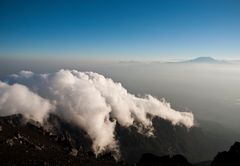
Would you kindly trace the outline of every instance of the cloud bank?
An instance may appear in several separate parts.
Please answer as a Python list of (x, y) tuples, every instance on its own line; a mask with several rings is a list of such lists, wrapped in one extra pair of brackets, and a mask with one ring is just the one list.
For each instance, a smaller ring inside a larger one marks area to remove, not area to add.
[(183, 125), (190, 129), (194, 124), (194, 117), (192, 113), (188, 112), (181, 112), (173, 110), (169, 103), (157, 99), (150, 95), (142, 97), (136, 97), (135, 95), (128, 93), (126, 89), (119, 83), (114, 82), (114, 81), (99, 74), (91, 72), (81, 72), (74, 70), (61, 70), (55, 73), (39, 74), (28, 71), (22, 71), (18, 74), (11, 75), (8, 79), (9, 84), (0, 82), (0, 115), (2, 116), (20, 113), (29, 118), (42, 122), (47, 117), (49, 113), (54, 113), (67, 122), (75, 124), (85, 131), (89, 136), (93, 143), (92, 147), (95, 153), (98, 154), (107, 151), (118, 151), (118, 142), (115, 137), (115, 127), (117, 122), (124, 127), (134, 126), (142, 133), (149, 135), (153, 134), (152, 118), (157, 117), (170, 121), (174, 125)]
[(47, 118), (48, 113), (54, 108), (49, 102), (49, 101), (44, 99), (38, 95), (29, 90), (27, 87), (19, 84), (9, 85), (5, 83), (0, 81), (0, 115), (2, 116), (6, 116), (14, 114), (23, 114), (26, 118), (31, 119), (32, 119), (41, 123), (42, 123), (43, 120)]

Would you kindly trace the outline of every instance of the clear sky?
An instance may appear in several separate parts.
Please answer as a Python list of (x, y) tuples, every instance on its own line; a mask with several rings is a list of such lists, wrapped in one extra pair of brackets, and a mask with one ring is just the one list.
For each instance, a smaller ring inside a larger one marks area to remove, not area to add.
[(210, 56), (218, 58), (240, 58), (240, 1), (238, 0), (141, 0), (78, 0), (80, 1), (60, 0), (56, 1), (52, 0), (31, 0), (27, 1), (19, 0), (0, 0), (0, 57), (4, 57), (8, 56), (13, 57), (69, 57), (104, 59), (142, 59), (187, 58), (201, 56)]

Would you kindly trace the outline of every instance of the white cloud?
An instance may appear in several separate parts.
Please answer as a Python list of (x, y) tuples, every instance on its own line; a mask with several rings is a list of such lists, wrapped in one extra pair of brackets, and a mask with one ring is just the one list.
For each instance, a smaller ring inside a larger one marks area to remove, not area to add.
[(26, 87), (22, 85), (19, 84), (9, 85), (0, 81), (0, 114), (1, 116), (5, 116), (15, 114), (23, 114), (26, 118), (30, 118), (37, 121), (41, 122), (47, 117), (49, 112), (53, 109), (53, 107), (49, 102), (48, 100), (44, 99), (36, 94), (32, 92)]
[[(55, 113), (67, 122), (75, 124), (87, 132), (93, 143), (92, 147), (96, 154), (106, 151), (118, 151), (118, 142), (116, 139), (114, 134), (116, 122), (125, 127), (133, 126), (137, 127), (139, 131), (151, 135), (153, 130), (152, 123), (152, 117), (158, 117), (169, 121), (174, 125), (183, 125), (188, 128), (194, 126), (194, 118), (192, 113), (188, 112), (181, 112), (173, 110), (169, 103), (157, 99), (148, 94), (144, 97), (136, 97), (135, 95), (128, 93), (126, 89), (119, 83), (117, 83), (110, 79), (96, 73), (90, 72), (81, 72), (74, 70), (61, 70), (57, 72), (49, 74), (37, 74), (30, 72), (23, 71), (16, 75), (10, 77), (11, 82), (14, 82), (22, 84), (26, 86), (36, 93), (43, 97), (42, 98), (30, 91), (25, 87), (21, 85), (14, 85), (12, 86), (2, 83), (5, 87), (13, 87), (15, 86), (22, 87), (11, 90), (12, 93), (21, 94), (25, 94), (18, 91), (26, 91), (33, 96), (35, 103), (31, 105), (27, 112), (30, 117), (38, 117), (38, 120), (42, 122), (41, 117), (45, 117), (46, 113), (54, 106), (50, 106), (48, 101), (43, 98), (48, 99), (51, 103), (55, 103), (56, 108)], [(17, 102), (12, 102), (12, 99), (17, 100), (23, 96), (17, 96), (11, 95), (6, 103), (12, 103), (17, 110), (19, 103)], [(28, 103), (32, 103), (32, 97), (30, 98), (26, 97), (26, 105), (20, 110), (10, 112), (13, 114), (17, 112), (26, 113), (25, 109), (28, 105)], [(1, 95), (1, 101), (4, 100), (4, 95)], [(1, 115), (4, 113), (0, 107)], [(45, 108), (41, 106), (45, 104)], [(33, 115), (36, 113), (41, 115)], [(38, 113), (42, 111), (44, 113)]]

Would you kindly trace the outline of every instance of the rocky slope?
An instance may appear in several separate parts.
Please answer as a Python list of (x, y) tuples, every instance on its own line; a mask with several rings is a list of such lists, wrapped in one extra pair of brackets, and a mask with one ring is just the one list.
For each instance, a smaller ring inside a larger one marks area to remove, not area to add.
[(218, 153), (214, 159), (211, 165), (212, 166), (240, 166), (240, 142), (236, 142), (230, 147), (229, 151), (226, 151)]
[(1, 165), (66, 165), (100, 165), (104, 166), (113, 165), (119, 165), (110, 154), (106, 154), (97, 158), (95, 156), (93, 153), (84, 151), (82, 147), (77, 147), (75, 142), (73, 138), (66, 131), (58, 132), (48, 131), (35, 122), (30, 122), (24, 123), (21, 115), (13, 115), (15, 116), (3, 117), (0, 118), (0, 161)]
[[(192, 148), (200, 148), (196, 143), (196, 137), (203, 138), (199, 132), (194, 130), (189, 132), (180, 127), (172, 127), (166, 121), (156, 120), (154, 122), (155, 128), (161, 126), (162, 131), (155, 131), (156, 137), (154, 138), (147, 138), (137, 133), (134, 128), (128, 129), (124, 129), (118, 126), (117, 132), (121, 145), (122, 156), (125, 162), (116, 162), (113, 156), (109, 153), (96, 157), (91, 151), (91, 142), (88, 138), (85, 132), (74, 126), (65, 123), (55, 116), (51, 116), (43, 128), (39, 123), (32, 121), (27, 121), (20, 115), (12, 115), (14, 116), (0, 117), (0, 161), (1, 165), (88, 165), (101, 165), (105, 166), (112, 165), (127, 165), (150, 166), (192, 166), (184, 156), (184, 154), (190, 154)], [(212, 166), (240, 166), (240, 143), (236, 142), (230, 149), (228, 152), (222, 152), (217, 155), (212, 162)], [(210, 166), (211, 161), (207, 161), (196, 164), (196, 166)], [(135, 157), (136, 164), (130, 160)], [(177, 155), (175, 154), (182, 151), (182, 155)], [(169, 140), (170, 136), (172, 136), (173, 140)], [(188, 147), (184, 150), (184, 144)], [(207, 148), (203, 147), (202, 151)], [(194, 140), (191, 142), (188, 140)], [(139, 160), (138, 156), (141, 156)]]

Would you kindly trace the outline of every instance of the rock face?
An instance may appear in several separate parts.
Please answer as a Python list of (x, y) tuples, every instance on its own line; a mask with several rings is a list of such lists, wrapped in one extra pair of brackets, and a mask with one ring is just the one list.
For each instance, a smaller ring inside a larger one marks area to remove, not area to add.
[[(10, 165), (8, 166), (17, 165), (82, 165), (86, 166), (90, 165), (109, 166), (129, 165), (124, 162), (116, 162), (112, 154), (111, 153), (107, 153), (101, 156), (96, 157), (90, 148), (91, 142), (86, 136), (84, 132), (73, 126), (66, 124), (56, 117), (50, 117), (46, 128), (44, 128), (38, 123), (30, 121), (25, 121), (21, 115), (14, 115), (6, 117), (0, 117), (0, 165)], [(121, 149), (123, 154), (127, 147), (132, 150), (125, 154), (125, 156), (137, 153), (137, 149), (141, 149), (141, 145), (145, 144), (149, 144), (149, 148), (158, 150), (162, 147), (162, 151), (169, 150), (162, 146), (155, 146), (163, 142), (165, 147), (173, 147), (166, 143), (168, 137), (164, 139), (163, 135), (157, 132), (156, 135), (159, 139), (150, 146), (149, 138), (143, 139), (135, 131), (130, 133), (118, 127), (120, 140), (124, 148)], [(143, 154), (138, 162), (133, 165), (142, 166), (192, 166), (184, 156), (180, 155), (174, 155), (175, 153), (168, 155), (160, 154), (153, 152), (145, 154), (143, 149), (139, 154)], [(240, 143), (236, 142), (230, 149), (228, 152), (222, 152), (217, 155), (212, 163), (212, 166), (240, 166)], [(174, 135), (170, 126), (170, 125), (165, 122), (156, 121), (155, 126), (163, 126), (164, 132), (168, 132), (172, 133), (172, 138), (177, 138), (178, 135)], [(210, 166), (210, 161), (197, 164), (196, 166)], [(184, 133), (181, 128), (175, 128), (176, 134), (180, 133)], [(187, 141), (183, 141), (179, 145), (183, 144), (187, 145)], [(187, 138), (186, 140), (192, 140)]]
[(240, 142), (235, 142), (228, 151), (221, 152), (217, 154), (217, 155), (214, 159), (211, 165), (212, 166), (240, 166)]
[(150, 153), (144, 153), (140, 159), (140, 160), (137, 164), (137, 166), (193, 166), (193, 165), (189, 163), (185, 157), (181, 155), (176, 155), (172, 157), (168, 156), (164, 156), (160, 157), (152, 154)]
[(0, 166), (9, 165), (9, 166), (16, 165), (80, 165), (97, 165), (108, 166), (121, 165), (115, 161), (113, 157), (105, 156), (98, 157), (97, 159), (95, 155), (90, 155), (84, 151), (79, 145), (77, 145), (73, 137), (63, 129), (61, 133), (53, 130), (49, 131), (43, 128), (39, 125), (35, 123), (28, 122), (24, 122), (21, 115), (14, 115), (12, 116), (4, 117), (0, 117), (0, 124), (1, 128), (0, 133)]
[(176, 154), (181, 154), (185, 156), (188, 160), (193, 162), (200, 161), (204, 161), (209, 159), (209, 156), (213, 156), (217, 153), (215, 149), (209, 146), (210, 142), (206, 139), (206, 135), (205, 135), (200, 128), (194, 127), (188, 130), (184, 127), (180, 126), (174, 126), (169, 122), (165, 120), (158, 118), (153, 119), (154, 133), (155, 137), (147, 137), (141, 134), (134, 128), (122, 128), (118, 126), (116, 128), (118, 138), (121, 145), (121, 152), (124, 159), (131, 163), (136, 163), (140, 159), (141, 155), (147, 152), (161, 156), (168, 155), (172, 156)]
[[(158, 118), (153, 120), (153, 124), (155, 129), (155, 137), (147, 137), (141, 134), (134, 128), (123, 128), (117, 124), (116, 134), (119, 141), (122, 158), (129, 163), (137, 163), (142, 154), (148, 152), (161, 156), (166, 155), (182, 154), (191, 160), (190, 155), (199, 157), (199, 153), (195, 154), (194, 155), (193, 150), (201, 152), (209, 151), (203, 146), (197, 146), (200, 144), (205, 145), (202, 133), (196, 128), (194, 128), (189, 131), (185, 128), (180, 126), (172, 126), (170, 122)], [(39, 124), (35, 122), (29, 122), (24, 125), (23, 126), (20, 114), (15, 116), (0, 117), (2, 132), (6, 135), (10, 134), (11, 136), (5, 138), (5, 144), (8, 139), (8, 144), (17, 145), (22, 144), (22, 146), (34, 147), (37, 151), (55, 149), (58, 147), (58, 151), (62, 151), (67, 154), (73, 157), (80, 155), (83, 152), (91, 151), (91, 147), (92, 143), (85, 132), (81, 130), (77, 127), (67, 123), (55, 116), (50, 116), (48, 120), (48, 124), (44, 125), (44, 128)], [(10, 133), (9, 130), (15, 131)], [(63, 148), (59, 150), (59, 147)], [(201, 156), (207, 158), (203, 156), (207, 153)], [(53, 148), (49, 147), (53, 146)]]

